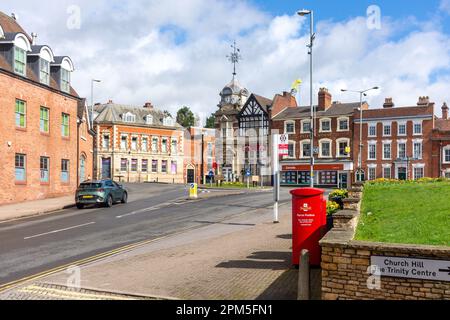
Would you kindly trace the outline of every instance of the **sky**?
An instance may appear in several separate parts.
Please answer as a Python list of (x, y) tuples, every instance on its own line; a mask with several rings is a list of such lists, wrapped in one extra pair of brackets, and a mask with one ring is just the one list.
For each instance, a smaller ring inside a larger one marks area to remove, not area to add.
[(361, 90), (379, 85), (380, 90), (371, 92), (367, 99), (373, 109), (381, 107), (386, 97), (392, 97), (397, 106), (416, 105), (419, 96), (428, 96), (436, 105), (436, 114), (440, 115), (440, 108), (444, 101), (450, 102), (450, 0), (386, 0), (382, 1), (348, 0), (339, 1), (323, 0), (296, 1), (286, 0), (178, 0), (155, 1), (151, 0), (41, 0), (37, 6), (26, 0), (2, 0), (0, 10), (6, 13), (17, 13), (20, 24), (29, 32), (38, 33), (37, 43), (50, 45), (56, 55), (66, 55), (72, 57), (76, 70), (72, 76), (73, 86), (81, 96), (91, 99), (91, 79), (101, 79), (101, 83), (95, 84), (94, 101), (103, 103), (112, 100), (117, 103), (136, 105), (152, 102), (156, 107), (175, 113), (182, 106), (189, 106), (203, 119), (216, 110), (220, 99), (219, 93), (232, 77), (233, 67), (226, 57), (231, 51), (231, 44), (235, 39), (243, 57), (237, 68), (239, 82), (252, 92), (272, 99), (277, 92), (289, 91), (294, 80), (303, 79), (298, 98), (300, 105), (309, 105), (309, 59), (307, 45), (309, 41), (309, 17), (300, 17), (295, 13), (300, 9), (314, 10), (316, 40), (314, 46), (314, 98), (317, 102), (317, 93), (320, 87), (327, 87), (337, 102), (359, 101), (359, 94), (342, 93), (340, 89)]

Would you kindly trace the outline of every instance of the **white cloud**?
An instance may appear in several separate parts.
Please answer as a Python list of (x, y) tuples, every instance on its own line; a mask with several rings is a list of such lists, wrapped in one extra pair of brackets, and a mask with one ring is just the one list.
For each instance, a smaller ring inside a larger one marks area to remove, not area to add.
[(444, 11), (445, 12), (450, 15), (450, 0), (441, 0), (440, 6), (440, 10)]
[[(289, 89), (293, 80), (301, 77), (304, 81), (301, 100), (303, 104), (309, 101), (309, 69), (307, 49), (309, 30), (307, 20), (294, 14), (272, 17), (246, 2), (234, 0), (140, 1), (99, 0), (94, 2), (85, 0), (76, 1), (81, 8), (82, 22), (80, 31), (66, 29), (67, 7), (75, 1), (43, 2), (31, 11), (28, 1), (19, 0), (13, 5), (3, 5), (2, 11), (19, 13), (21, 23), (29, 32), (33, 31), (39, 34), (38, 42), (49, 44), (58, 55), (67, 54), (74, 60), (77, 70), (73, 77), (75, 87), (80, 95), (90, 97), (90, 79), (98, 78), (104, 81), (96, 87), (95, 101), (105, 102), (109, 99), (126, 104), (142, 104), (147, 101), (153, 102), (156, 106), (174, 111), (182, 105), (191, 106), (196, 112), (208, 114), (216, 110), (221, 89), (231, 79), (232, 67), (226, 59), (233, 38), (238, 41), (244, 60), (239, 64), (238, 75), (240, 81), (251, 91), (271, 98), (276, 93)], [(355, 100), (359, 98), (339, 93), (342, 87), (358, 89), (378, 85), (383, 89), (370, 98), (373, 107), (379, 107), (386, 96), (392, 96), (397, 104), (414, 105), (419, 95), (428, 95), (439, 104), (449, 99), (447, 85), (449, 79), (450, 51), (449, 36), (427, 21), (426, 28), (421, 28), (421, 23), (411, 18), (403, 20), (385, 19), (381, 30), (367, 30), (365, 18), (360, 17), (345, 21), (318, 21), (317, 38), (314, 49), (315, 67), (315, 92), (321, 86), (327, 86), (334, 95), (334, 99), (342, 101)]]

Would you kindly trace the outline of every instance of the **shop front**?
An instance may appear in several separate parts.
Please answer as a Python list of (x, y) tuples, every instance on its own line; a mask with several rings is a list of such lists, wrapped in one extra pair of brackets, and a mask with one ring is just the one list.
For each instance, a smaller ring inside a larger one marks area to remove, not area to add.
[[(344, 164), (318, 164), (314, 166), (314, 185), (319, 187), (328, 188), (348, 188), (351, 175), (351, 172), (346, 170)], [(281, 178), (281, 186), (293, 186), (306, 187), (310, 185), (310, 181), (311, 175), (310, 170), (310, 166), (302, 164), (303, 165), (282, 165)]]

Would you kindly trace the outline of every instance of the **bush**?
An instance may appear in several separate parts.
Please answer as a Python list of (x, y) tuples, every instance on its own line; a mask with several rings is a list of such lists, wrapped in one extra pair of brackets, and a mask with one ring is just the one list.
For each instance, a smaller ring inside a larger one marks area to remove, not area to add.
[(340, 205), (337, 203), (333, 201), (327, 201), (327, 215), (332, 215), (334, 214), (340, 210)]
[(329, 194), (329, 200), (331, 200), (338, 197), (342, 199), (344, 199), (348, 198), (349, 195), (348, 190), (342, 189), (337, 189)]
[(444, 178), (423, 178), (416, 180), (406, 180), (388, 179), (380, 178), (382, 179), (378, 179), (366, 182), (367, 185), (393, 185), (414, 184), (420, 184), (433, 183), (446, 182), (450, 182), (450, 179)]

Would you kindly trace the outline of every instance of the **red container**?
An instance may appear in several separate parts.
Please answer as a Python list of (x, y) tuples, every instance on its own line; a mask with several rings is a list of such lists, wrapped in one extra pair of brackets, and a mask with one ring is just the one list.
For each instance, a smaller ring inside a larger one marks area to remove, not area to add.
[(324, 199), (324, 190), (312, 188), (295, 189), (290, 192), (292, 196), (292, 214), (293, 236), (293, 251), (292, 258), (293, 265), (299, 265), (300, 255), (301, 250), (307, 249), (310, 254), (310, 266), (320, 266), (321, 260), (321, 250), (319, 242), (323, 236), (326, 225), (326, 199)]

